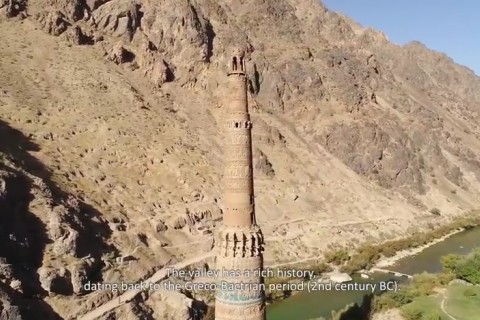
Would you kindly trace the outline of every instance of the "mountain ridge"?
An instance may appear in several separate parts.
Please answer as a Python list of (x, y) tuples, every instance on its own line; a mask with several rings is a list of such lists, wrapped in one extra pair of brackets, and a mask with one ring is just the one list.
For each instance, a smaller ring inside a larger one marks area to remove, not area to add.
[[(256, 207), (258, 220), (266, 236), (266, 264), (287, 262), (319, 256), (332, 247), (367, 241), (376, 242), (408, 235), (416, 229), (436, 227), (479, 206), (480, 175), (479, 78), (441, 55), (416, 45), (402, 46), (390, 44), (384, 34), (361, 26), (313, 0), (217, 1), (101, 1), (31, 0), (26, 3), (10, 0), (0, 3), (0, 34), (5, 44), (0, 50), (0, 116), (5, 133), (19, 132), (38, 147), (19, 153), (1, 137), (0, 152), (15, 160), (3, 164), (19, 176), (31, 175), (64, 192), (60, 200), (46, 192), (36, 195), (37, 201), (23, 208), (45, 224), (48, 239), (66, 239), (66, 248), (46, 242), (34, 272), (39, 277), (36, 290), (59, 317), (68, 319), (89, 310), (114, 296), (111, 292), (83, 293), (82, 284), (97, 277), (106, 282), (139, 280), (168, 264), (211, 250), (212, 232), (221, 220), (222, 131), (220, 126), (229, 91), (225, 84), (225, 67), (232, 44), (244, 44), (248, 52), (249, 98), (253, 124)], [(184, 317), (193, 306), (190, 298), (154, 293), (144, 301), (134, 301), (111, 312), (111, 316), (128, 319), (175, 318), (177, 308)], [(75, 250), (98, 227), (100, 250), (88, 257)], [(14, 213), (10, 209), (1, 213), (8, 217)], [(38, 169), (39, 162), (50, 174)], [(436, 207), (440, 215), (430, 213)]]

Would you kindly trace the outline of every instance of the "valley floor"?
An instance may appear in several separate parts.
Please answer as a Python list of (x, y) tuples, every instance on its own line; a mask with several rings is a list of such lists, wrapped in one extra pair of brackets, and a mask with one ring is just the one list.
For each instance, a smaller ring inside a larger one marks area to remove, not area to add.
[(424, 310), (426, 314), (431, 315), (434, 320), (433, 315), (441, 317), (438, 320), (476, 320), (479, 318), (480, 310), (480, 287), (478, 286), (463, 284), (451, 284), (446, 288), (441, 290), (435, 295), (419, 298), (413, 302), (402, 307), (401, 310), (410, 316), (406, 319), (413, 319), (417, 313), (417, 310)]

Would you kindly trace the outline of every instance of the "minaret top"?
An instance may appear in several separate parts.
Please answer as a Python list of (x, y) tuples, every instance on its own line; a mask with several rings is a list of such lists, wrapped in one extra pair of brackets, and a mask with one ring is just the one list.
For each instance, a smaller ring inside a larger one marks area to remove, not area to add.
[(228, 75), (236, 74), (241, 75), (245, 75), (245, 51), (243, 48), (239, 47), (234, 47), (236, 48), (233, 48), (229, 64), (229, 68)]

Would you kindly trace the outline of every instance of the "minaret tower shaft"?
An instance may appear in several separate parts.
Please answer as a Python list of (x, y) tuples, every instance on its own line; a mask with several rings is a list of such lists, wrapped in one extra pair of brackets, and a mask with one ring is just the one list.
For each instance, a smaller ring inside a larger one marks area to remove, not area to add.
[(251, 123), (248, 110), (247, 89), (247, 82), (245, 64), (245, 52), (240, 49), (235, 49), (229, 64), (228, 79), (229, 77), (230, 98), (224, 122), (225, 135), (224, 146), (224, 202), (223, 225), (217, 235), (216, 243), (218, 244), (217, 261), (217, 269), (221, 272), (217, 283), (215, 310), (215, 320), (266, 320), (265, 295), (262, 276), (264, 239), (261, 230), (256, 224), (254, 198)]

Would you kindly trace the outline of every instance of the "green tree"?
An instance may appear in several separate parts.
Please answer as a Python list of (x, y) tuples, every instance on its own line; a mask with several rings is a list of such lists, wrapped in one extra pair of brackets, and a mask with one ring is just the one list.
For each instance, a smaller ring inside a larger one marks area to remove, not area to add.
[(441, 259), (442, 269), (443, 267), (444, 272), (451, 273), (456, 273), (459, 264), (464, 261), (464, 257), (454, 254), (448, 254), (450, 255), (443, 256)]
[(480, 265), (476, 264), (471, 261), (467, 261), (459, 266), (457, 272), (457, 277), (470, 283), (475, 284), (480, 284)]
[(419, 309), (417, 308), (419, 307), (413, 307), (412, 305), (412, 307), (402, 310), (402, 315), (408, 320), (422, 320), (423, 318), (423, 310)]
[(380, 312), (386, 310), (392, 309), (400, 306), (394, 298), (392, 293), (386, 293), (379, 296), (375, 296), (373, 302), (373, 308), (372, 308), (374, 312)]
[(454, 272), (457, 278), (467, 281), (473, 284), (480, 284), (480, 249), (476, 249), (471, 255), (461, 261), (457, 263)]
[(325, 253), (325, 259), (327, 263), (331, 263), (336, 265), (340, 265), (345, 262), (349, 260), (350, 256), (347, 250), (345, 249), (340, 249), (338, 250), (333, 251)]

